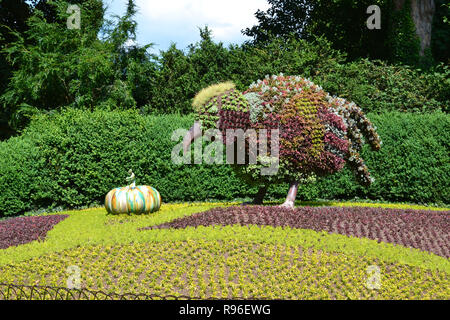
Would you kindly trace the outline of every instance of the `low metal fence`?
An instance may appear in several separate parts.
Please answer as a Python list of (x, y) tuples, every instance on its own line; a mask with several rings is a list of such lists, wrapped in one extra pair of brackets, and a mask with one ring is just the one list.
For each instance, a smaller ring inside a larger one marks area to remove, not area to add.
[(126, 293), (122, 294), (114, 293), (107, 293), (103, 291), (96, 291), (84, 288), (80, 289), (71, 289), (63, 287), (28, 285), (21, 285), (0, 283), (0, 300), (196, 300), (201, 299), (182, 295), (178, 296), (172, 295), (144, 294)]

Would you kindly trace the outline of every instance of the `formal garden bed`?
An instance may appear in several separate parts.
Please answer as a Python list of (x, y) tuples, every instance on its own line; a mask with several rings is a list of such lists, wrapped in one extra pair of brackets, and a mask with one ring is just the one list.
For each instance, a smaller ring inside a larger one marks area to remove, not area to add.
[[(450, 295), (450, 264), (448, 258), (449, 234), (448, 225), (449, 209), (420, 210), (418, 206), (403, 205), (404, 209), (390, 209), (388, 204), (382, 204), (383, 208), (367, 208), (343, 203), (339, 206), (301, 206), (293, 211), (272, 206), (258, 206), (240, 207), (233, 203), (182, 203), (178, 204), (163, 204), (160, 211), (149, 215), (107, 215), (104, 207), (32, 217), (11, 218), (3, 222), (12, 224), (30, 219), (62, 220), (47, 232), (45, 239), (17, 245), (0, 250), (0, 283), (60, 287), (67, 287), (67, 268), (74, 265), (80, 269), (81, 288), (113, 294), (148, 294), (182, 296), (199, 298), (338, 299), (448, 299)], [(379, 272), (380, 288), (368, 287), (368, 279), (373, 275), (369, 268), (375, 266)], [(382, 236), (376, 236), (380, 223), (385, 227)], [(335, 224), (326, 223), (328, 217), (334, 219)], [(277, 212), (277, 218), (269, 218), (273, 212)], [(423, 219), (427, 219), (428, 224), (423, 224)], [(399, 233), (394, 229), (397, 224)]]
[(7, 219), (9, 220), (0, 221), (0, 249), (5, 249), (11, 246), (15, 246), (27, 243), (36, 240), (44, 240), (47, 233), (49, 231), (59, 222), (68, 217), (68, 215), (52, 215), (50, 216), (22, 217)]
[(295, 229), (309, 229), (317, 231), (322, 231), (362, 238), (362, 237), (385, 242), (398, 244), (432, 252), (438, 255), (448, 258), (450, 257), (450, 245), (448, 241), (450, 234), (450, 217), (448, 213), (431, 211), (370, 208), (340, 208), (330, 207), (320, 208), (304, 207), (293, 210), (274, 207), (255, 206), (249, 207), (216, 208), (152, 227), (144, 228), (140, 230), (148, 229), (167, 228), (183, 229), (190, 226), (196, 227), (200, 226), (253, 225), (294, 228)]

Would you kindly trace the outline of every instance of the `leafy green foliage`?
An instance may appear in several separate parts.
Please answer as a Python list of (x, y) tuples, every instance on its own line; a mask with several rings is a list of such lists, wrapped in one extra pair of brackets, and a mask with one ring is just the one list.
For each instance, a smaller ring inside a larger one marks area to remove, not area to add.
[[(310, 15), (309, 22), (305, 28), (308, 38), (315, 35), (322, 35), (332, 43), (332, 47), (348, 54), (349, 59), (353, 60), (361, 57), (375, 59), (387, 59), (389, 51), (385, 40), (388, 36), (389, 29), (388, 26), (391, 20), (390, 11), (387, 9), (389, 0), (335, 0), (331, 1), (323, 0), (312, 0), (313, 8)], [(369, 30), (367, 27), (367, 20), (371, 14), (367, 14), (367, 8), (372, 5), (379, 5), (381, 12), (381, 29), (375, 29)]]
[[(298, 1), (292, 0), (269, 0), (270, 8), (265, 12), (258, 10), (255, 14), (259, 24), (241, 31), (254, 39), (249, 42), (253, 45), (268, 42), (271, 36), (286, 38), (293, 33), (298, 38), (309, 40), (318, 35), (322, 36), (332, 43), (332, 47), (348, 54), (350, 60), (362, 58), (378, 59), (418, 66), (428, 67), (434, 63), (434, 59), (443, 62), (448, 61), (448, 43), (446, 35), (450, 32), (446, 22), (448, 18), (448, 9), (445, 5), (443, 0), (437, 0), (432, 31), (433, 44), (422, 58), (419, 54), (420, 48), (420, 41), (415, 31), (416, 27), (411, 17), (411, 2), (387, 0), (336, 0), (332, 1), (324, 0)], [(370, 16), (366, 10), (370, 5), (376, 5), (380, 7), (381, 28), (369, 30), (367, 26), (367, 20)]]
[[(0, 48), (2, 48), (15, 39), (15, 35), (10, 31), (21, 33), (22, 34), (27, 28), (26, 21), (29, 17), (31, 13), (29, 5), (23, 0), (10, 0), (0, 2)], [(12, 70), (12, 66), (7, 63), (6, 54), (0, 50), (0, 97), (7, 88), (8, 80), (11, 76)], [(13, 132), (8, 125), (9, 115), (0, 108), (0, 129), (0, 141), (10, 136)]]
[(0, 142), (0, 183), (1, 195), (0, 216), (22, 213), (31, 209), (33, 203), (38, 204), (33, 196), (36, 190), (35, 188), (39, 188), (40, 173), (39, 168), (44, 165), (44, 160), (40, 157), (38, 147), (36, 146), (32, 137), (29, 136), (25, 137), (15, 137), (11, 138), (5, 142)]
[(411, 10), (411, 0), (406, 0), (403, 6), (400, 10), (394, 10), (394, 3), (390, 3), (389, 8), (392, 21), (389, 25), (389, 34), (387, 39), (389, 51), (390, 51), (389, 56), (390, 60), (394, 62), (401, 62), (410, 65), (418, 65), (420, 61), (419, 50), (420, 52), (420, 40), (416, 32), (416, 28), (410, 12)]
[[(259, 10), (254, 14), (259, 23), (251, 28), (244, 29), (242, 33), (253, 38), (251, 45), (267, 42), (271, 35), (276, 37), (285, 38), (291, 34), (299, 38), (310, 40), (319, 34), (329, 40), (334, 48), (347, 53), (350, 59), (365, 57), (384, 59), (388, 57), (384, 39), (387, 35), (388, 16), (386, 8), (388, 2), (384, 0), (375, 1), (367, 0), (323, 1), (319, 0), (309, 1), (291, 1), (269, 0), (270, 8), (265, 12)], [(369, 16), (365, 10), (371, 5), (377, 5), (381, 7), (382, 29), (367, 30), (366, 21)]]
[(224, 166), (175, 165), (171, 159), (171, 150), (178, 143), (171, 140), (172, 132), (180, 128), (190, 128), (194, 117), (181, 118), (174, 115), (154, 117), (143, 117), (138, 115), (136, 111), (123, 111), (109, 112), (100, 110), (93, 112), (69, 109), (59, 114), (38, 116), (25, 131), (22, 137), (13, 138), (1, 143), (0, 196), (0, 215), (13, 215), (21, 212), (53, 205), (71, 208), (103, 202), (107, 192), (113, 188), (125, 185), (126, 172), (131, 168), (137, 177), (136, 183), (150, 185), (160, 191), (163, 201), (207, 199), (211, 198), (224, 199), (236, 194), (245, 195), (246, 189), (232, 174), (231, 168)]
[[(158, 56), (147, 54), (147, 46), (124, 45), (124, 41), (135, 39), (134, 7), (132, 2), (124, 17), (117, 17), (116, 22), (103, 20), (103, 8), (98, 6), (97, 0), (83, 2), (83, 21), (81, 30), (68, 30), (64, 22), (67, 17), (65, 2), (57, 1), (55, 17), (46, 22), (48, 13), (37, 10), (28, 22), (29, 33), (15, 35), (17, 40), (11, 41), (2, 53), (15, 68), (7, 90), (0, 99), (3, 110), (3, 119), (15, 128), (23, 128), (27, 123), (27, 119), (39, 112), (48, 112), (66, 106), (88, 109), (126, 109), (138, 107), (143, 114), (167, 113), (187, 114), (191, 112), (191, 101), (199, 90), (214, 83), (232, 80), (239, 90), (246, 90), (251, 83), (269, 74), (299, 75), (313, 80), (332, 93), (354, 101), (366, 112), (376, 110), (423, 110), (448, 109), (449, 76), (441, 65), (428, 73), (416, 71), (408, 67), (394, 67), (381, 63), (363, 62), (345, 63), (345, 54), (335, 50), (330, 42), (321, 37), (312, 37), (306, 41), (291, 34), (282, 38), (270, 36), (267, 41), (253, 45), (231, 45), (227, 48), (221, 43), (215, 43), (208, 28), (200, 29), (200, 41), (183, 51), (173, 45)], [(105, 37), (101, 40), (97, 39), (98, 32), (103, 27)], [(396, 81), (388, 81), (391, 76)]]
[(432, 29), (433, 31), (431, 41), (431, 46), (434, 57), (439, 61), (446, 62), (448, 63), (450, 58), (450, 44), (448, 40), (450, 37), (450, 3), (446, 0), (435, 0), (436, 11), (433, 20)]
[(344, 63), (345, 59), (345, 54), (333, 49), (330, 42), (323, 38), (317, 37), (309, 41), (297, 39), (292, 35), (284, 39), (282, 38), (272, 38), (270, 42), (256, 46), (243, 46), (241, 51), (235, 53), (247, 56), (241, 58), (242, 64), (240, 72), (235, 72), (240, 77), (233, 80), (237, 83), (247, 86), (253, 82), (263, 78), (267, 75), (282, 73), (288, 75), (300, 75), (306, 78), (310, 78), (320, 72), (326, 72), (330, 70), (339, 63)]
[(311, 1), (285, 0), (268, 0), (268, 2), (271, 7), (265, 12), (258, 9), (256, 13), (254, 14), (258, 21), (258, 25), (242, 30), (242, 34), (254, 38), (251, 42), (252, 44), (263, 43), (270, 40), (271, 36), (281, 37), (290, 34), (294, 34), (299, 38), (303, 36), (308, 20), (308, 16), (311, 12)]
[[(88, 109), (101, 108), (126, 109), (145, 104), (149, 98), (145, 88), (151, 87), (151, 75), (154, 71), (154, 64), (146, 51), (149, 45), (140, 48), (135, 46), (125, 46), (126, 41), (134, 39), (136, 26), (132, 18), (135, 13), (134, 2), (130, 1), (127, 14), (116, 22), (104, 23), (104, 9), (100, 0), (89, 0), (79, 4), (84, 17), (80, 29), (68, 29), (65, 23), (70, 14), (66, 12), (68, 3), (64, 1), (54, 1), (48, 3), (56, 13), (54, 19), (47, 19), (45, 12), (36, 9), (27, 22), (28, 29), (24, 35), (15, 32), (16, 40), (9, 43), (3, 50), (8, 62), (15, 68), (6, 90), (0, 98), (0, 103), (5, 114), (9, 115), (9, 125), (16, 130), (24, 127), (32, 115), (41, 112), (46, 112), (66, 106)], [(102, 41), (96, 35), (102, 30), (106, 38)]]
[[(126, 176), (126, 170), (137, 167), (136, 162), (144, 152), (145, 144), (142, 140), (148, 132), (146, 126), (145, 120), (133, 112), (104, 112), (100, 111), (93, 113), (76, 110), (69, 110), (61, 116), (40, 116), (26, 131), (25, 136), (31, 136), (34, 142), (34, 147), (39, 148), (39, 154), (40, 162), (34, 165), (40, 173), (40, 179), (28, 181), (33, 190), (34, 201), (43, 205), (50, 205), (55, 202), (66, 206), (73, 207), (99, 201), (104, 197), (106, 189), (120, 186)], [(11, 209), (5, 207), (6, 213)]]
[(327, 72), (321, 72), (313, 79), (331, 94), (340, 96), (354, 102), (366, 112), (375, 112), (380, 113), (397, 110), (401, 111), (424, 112), (439, 110), (448, 112), (450, 104), (450, 80), (448, 68), (444, 66), (439, 66), (435, 68), (434, 72), (426, 73), (408, 67), (391, 65), (381, 61), (372, 61), (365, 59), (344, 64), (338, 64)]
[(338, 62), (344, 62), (344, 56), (330, 47), (330, 43), (320, 38), (313, 41), (298, 40), (293, 37), (288, 40), (276, 39), (266, 44), (257, 47), (245, 46), (232, 46), (225, 48), (221, 42), (213, 43), (211, 36), (211, 31), (206, 28), (200, 30), (201, 41), (189, 47), (186, 53), (179, 49), (174, 44), (166, 51), (162, 51), (158, 60), (158, 69), (154, 81), (155, 86), (151, 88), (152, 93), (150, 102), (143, 109), (145, 113), (177, 113), (186, 114), (192, 111), (191, 103), (197, 92), (212, 84), (228, 81), (233, 81), (238, 89), (243, 91), (253, 82), (269, 74), (278, 74), (282, 72), (288, 74), (297, 74), (310, 77), (320, 70), (328, 70)]
[(142, 109), (145, 113), (178, 113), (185, 114), (192, 111), (191, 102), (197, 92), (212, 84), (230, 80), (235, 83), (238, 90), (245, 91), (251, 83), (271, 74), (299, 75), (312, 80), (331, 93), (357, 103), (364, 112), (382, 112), (394, 110), (424, 112), (439, 110), (447, 111), (449, 107), (450, 78), (444, 64), (439, 65), (426, 72), (405, 66), (391, 65), (380, 61), (362, 60), (346, 63), (344, 54), (332, 49), (331, 43), (322, 38), (318, 38), (309, 41), (296, 39), (293, 35), (287, 38), (271, 38), (269, 42), (252, 46), (245, 45), (224, 48), (222, 44), (213, 43), (208, 32), (204, 31), (202, 40), (185, 53), (173, 46), (161, 54), (154, 89), (150, 103)]

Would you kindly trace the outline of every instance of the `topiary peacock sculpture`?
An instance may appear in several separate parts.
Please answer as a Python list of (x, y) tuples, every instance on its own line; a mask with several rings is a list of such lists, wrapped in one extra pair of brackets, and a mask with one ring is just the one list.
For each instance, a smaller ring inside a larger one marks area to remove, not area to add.
[[(260, 172), (273, 160), (269, 155), (257, 155), (258, 163), (232, 164), (236, 174), (248, 183), (260, 185), (252, 204), (261, 204), (269, 184), (289, 182), (290, 186), (286, 199), (282, 206), (293, 209), (299, 183), (312, 180), (316, 177), (335, 173), (342, 169), (347, 162), (352, 169), (359, 183), (367, 186), (374, 181), (360, 154), (363, 145), (366, 140), (374, 151), (379, 150), (381, 146), (381, 141), (376, 129), (357, 105), (342, 98), (331, 96), (320, 87), (309, 80), (298, 76), (286, 76), (282, 74), (265, 78), (254, 83), (244, 92), (239, 92), (231, 81), (213, 85), (200, 91), (193, 100), (193, 107), (197, 115), (194, 124), (184, 138), (183, 143), (184, 152), (188, 151), (192, 142), (202, 135), (202, 130), (217, 129), (223, 133), (223, 143), (228, 144), (237, 142), (228, 140), (225, 133), (227, 129), (252, 129), (259, 132), (263, 129), (267, 132), (267, 141), (271, 142), (270, 130), (278, 129), (279, 153), (277, 154), (278, 170), (275, 175), (264, 175)], [(244, 152), (251, 152), (246, 145)]]

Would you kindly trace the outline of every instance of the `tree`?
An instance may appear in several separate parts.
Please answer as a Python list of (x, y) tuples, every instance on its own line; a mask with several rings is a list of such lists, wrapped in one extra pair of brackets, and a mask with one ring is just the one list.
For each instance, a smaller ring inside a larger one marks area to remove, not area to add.
[[(258, 20), (258, 24), (241, 32), (246, 35), (253, 37), (252, 44), (260, 43), (266, 41), (271, 33), (281, 38), (293, 33), (301, 38), (308, 39), (317, 36), (323, 36), (333, 43), (334, 48), (347, 53), (350, 59), (365, 58), (389, 60), (395, 62), (402, 62), (412, 64), (428, 63), (426, 59), (434, 32), (432, 28), (437, 26), (437, 30), (443, 30), (447, 27), (441, 25), (440, 22), (432, 23), (435, 12), (435, 0), (335, 0), (331, 1), (325, 0), (286, 1), (278, 0), (267, 0), (271, 6), (265, 13), (259, 10), (254, 14)], [(381, 10), (381, 29), (375, 29), (369, 30), (366, 23), (369, 16), (366, 11), (370, 5), (378, 5)], [(442, 54), (437, 54), (435, 58), (442, 59)], [(443, 10), (441, 5), (438, 10)], [(444, 31), (438, 31), (441, 35)]]
[(255, 17), (259, 20), (259, 24), (241, 31), (245, 35), (253, 38), (253, 43), (263, 43), (269, 41), (272, 37), (270, 36), (284, 36), (290, 34), (294, 34), (301, 38), (304, 36), (305, 31), (304, 29), (308, 22), (308, 18), (311, 11), (311, 3), (307, 0), (268, 0), (268, 3), (272, 6), (265, 12), (259, 10), (255, 13)]
[(224, 47), (222, 43), (214, 43), (212, 39), (212, 32), (207, 26), (203, 28), (199, 28), (200, 36), (200, 41), (194, 44), (189, 45), (186, 52), (177, 48), (173, 42), (167, 51), (161, 51), (158, 61), (159, 67), (157, 73), (157, 79), (153, 88), (151, 88), (155, 93), (150, 104), (147, 108), (146, 112), (177, 112), (186, 114), (191, 112), (190, 101), (201, 87), (213, 83), (227, 80), (233, 76), (232, 64), (230, 50)]
[(446, 0), (436, 0), (436, 7), (435, 14), (433, 20), (431, 42), (431, 47), (433, 56), (436, 60), (446, 62), (447, 64), (450, 63), (450, 41), (447, 40), (450, 39), (450, 3)]
[(137, 12), (134, 0), (128, 0), (126, 13), (123, 17), (115, 16), (116, 22), (108, 21), (105, 28), (106, 40), (112, 47), (112, 51), (116, 53), (114, 63), (119, 71), (119, 78), (129, 86), (132, 96), (136, 103), (136, 106), (142, 108), (151, 101), (152, 95), (152, 88), (155, 84), (157, 68), (156, 56), (147, 52), (147, 49), (153, 46), (153, 43), (141, 46), (136, 44), (136, 34), (137, 24), (134, 18)]
[[(97, 108), (118, 109), (134, 108), (137, 104), (134, 94), (142, 105), (148, 98), (140, 85), (147, 85), (146, 78), (153, 72), (151, 59), (146, 53), (147, 46), (141, 47), (127, 45), (127, 40), (134, 39), (136, 25), (133, 19), (134, 11), (134, 1), (129, 0), (127, 12), (124, 17), (119, 17), (117, 23), (110, 22), (106, 23), (103, 17), (105, 9), (101, 0), (87, 0), (78, 2), (82, 13), (81, 29), (68, 29), (66, 23), (70, 13), (67, 13), (68, 2), (59, 0), (45, 2), (53, 9), (44, 11), (35, 8), (27, 23), (27, 29), (24, 34), (14, 33), (15, 39), (6, 45), (2, 52), (6, 55), (7, 61), (14, 69), (7, 88), (0, 98), (0, 105), (4, 114), (8, 116), (8, 124), (12, 129), (21, 131), (32, 115), (41, 112), (49, 112), (65, 107), (71, 107), (92, 109)], [(105, 39), (99, 39), (98, 35), (101, 30)], [(48, 14), (54, 11), (56, 15)]]
[[(31, 13), (31, 7), (23, 0), (9, 0), (7, 1), (0, 1), (0, 49), (5, 47), (8, 43), (12, 42), (15, 38), (11, 31), (23, 34), (27, 30), (26, 21), (29, 17)], [(5, 91), (12, 72), (12, 67), (7, 62), (5, 52), (0, 52), (0, 95)], [(0, 128), (4, 128), (0, 132), (0, 140), (4, 139), (13, 133), (11, 129), (8, 125), (9, 118), (7, 113), (0, 109)]]
[[(318, 36), (322, 36), (332, 42), (334, 48), (347, 53), (350, 60), (360, 57), (385, 58), (386, 51), (383, 46), (386, 28), (378, 30), (368, 30), (366, 23), (368, 16), (366, 12), (367, 7), (374, 4), (382, 5), (385, 0), (340, 0), (336, 1), (314, 0), (295, 1), (267, 0), (271, 6), (265, 13), (259, 10), (254, 14), (258, 20), (258, 25), (252, 27), (242, 31), (245, 35), (253, 37), (252, 45), (266, 41), (270, 34), (279, 37), (284, 37), (293, 34), (300, 38), (309, 40)], [(386, 15), (381, 15), (383, 27), (385, 25)]]

